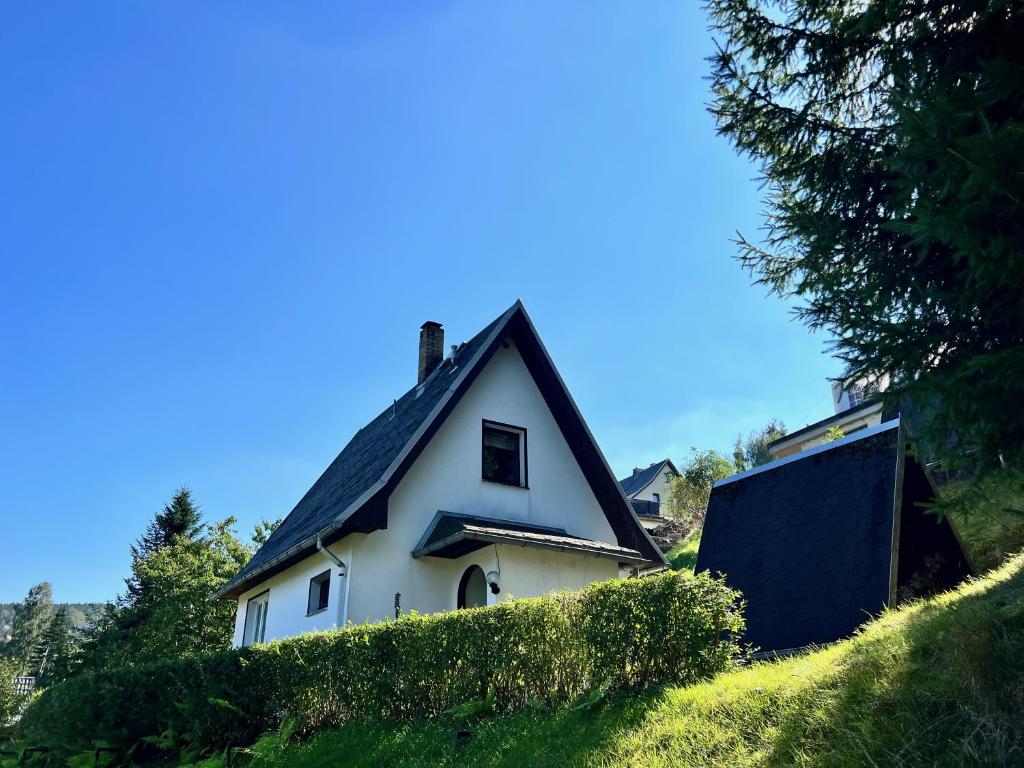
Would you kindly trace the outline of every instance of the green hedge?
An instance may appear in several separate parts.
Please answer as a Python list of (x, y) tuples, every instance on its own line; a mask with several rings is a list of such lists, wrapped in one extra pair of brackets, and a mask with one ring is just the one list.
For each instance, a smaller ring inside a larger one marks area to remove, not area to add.
[(303, 734), (357, 719), (407, 720), (437, 714), (490, 692), (498, 709), (511, 710), (531, 699), (565, 702), (601, 685), (614, 689), (638, 688), (666, 680), (689, 682), (712, 676), (729, 665), (737, 650), (735, 636), (743, 627), (738, 594), (710, 576), (669, 572), (646, 578), (611, 581), (545, 597), (510, 601), (488, 608), (429, 615), (409, 615), (395, 621), (317, 633), (206, 657), (81, 675), (44, 691), (30, 706), (18, 726), (19, 739), (25, 746), (50, 745), (60, 754), (72, 754), (100, 744), (130, 749), (161, 735), (164, 749), (188, 747), (208, 751), (249, 743), (290, 717)]

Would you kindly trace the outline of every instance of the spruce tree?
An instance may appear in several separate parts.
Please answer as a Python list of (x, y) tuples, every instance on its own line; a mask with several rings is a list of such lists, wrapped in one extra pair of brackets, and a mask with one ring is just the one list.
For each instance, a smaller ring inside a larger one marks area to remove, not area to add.
[(42, 679), (42, 684), (47, 685), (67, 679), (73, 669), (77, 652), (77, 636), (69, 621), (68, 612), (64, 606), (58, 606), (55, 610), (37, 648), (34, 662), (31, 666), (37, 676)]
[(796, 315), (812, 328), (831, 331), (834, 352), (845, 364), (845, 376), (872, 381), (891, 379), (885, 405), (908, 409), (923, 451), (948, 463), (986, 471), (1002, 462), (1019, 464), (1024, 456), (1024, 76), (1024, 4), (1017, 0), (710, 0), (707, 7), (720, 50), (712, 59), (712, 109), (720, 132), (760, 166), (766, 190), (766, 232), (757, 242), (740, 236), (740, 258), (760, 282), (781, 296), (798, 299)]
[(144, 556), (171, 544), (178, 536), (193, 540), (199, 533), (202, 526), (202, 512), (193, 501), (190, 490), (186, 487), (181, 487), (175, 493), (172, 498), (148, 525), (146, 531), (133, 548), (133, 556)]
[(53, 614), (52, 589), (48, 582), (43, 582), (30, 588), (23, 602), (15, 608), (11, 628), (11, 640), (4, 646), (3, 654), (16, 665), (20, 672), (33, 672), (33, 664), (38, 662), (40, 645)]

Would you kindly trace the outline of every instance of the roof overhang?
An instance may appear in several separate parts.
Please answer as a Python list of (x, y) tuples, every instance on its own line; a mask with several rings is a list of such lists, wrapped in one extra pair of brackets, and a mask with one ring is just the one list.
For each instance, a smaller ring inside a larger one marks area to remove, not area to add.
[(818, 434), (824, 435), (829, 428), (836, 427), (840, 428), (852, 422), (869, 416), (882, 410), (882, 401), (876, 400), (867, 402), (833, 415), (769, 442), (766, 446), (770, 452), (786, 449), (811, 439)]
[(630, 565), (645, 565), (651, 562), (638, 551), (604, 542), (569, 535), (565, 530), (481, 517), (446, 513), (437, 514), (411, 555), (415, 558), (431, 556), (449, 559), (454, 559), (492, 544), (533, 548), (607, 559)]

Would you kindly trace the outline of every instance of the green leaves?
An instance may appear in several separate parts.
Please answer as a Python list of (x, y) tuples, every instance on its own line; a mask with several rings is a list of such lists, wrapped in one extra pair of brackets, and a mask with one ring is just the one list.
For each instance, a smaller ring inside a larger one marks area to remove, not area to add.
[(800, 300), (795, 315), (811, 328), (827, 330), (848, 377), (890, 380), (885, 406), (908, 412), (919, 452), (952, 465), (987, 471), (1003, 462), (1024, 463), (1024, 363), (1024, 102), (1023, 5), (1011, 2), (896, 0), (819, 2), (815, 0), (709, 0), (707, 7), (720, 50), (712, 59), (712, 109), (720, 132), (757, 163), (766, 187), (764, 234), (757, 242), (739, 236), (739, 260), (759, 282), (783, 298)]
[(671, 680), (685, 682), (706, 678), (730, 666), (737, 651), (736, 636), (744, 627), (736, 593), (706, 574), (695, 576), (669, 572), (645, 578), (618, 580), (540, 598), (511, 600), (492, 607), (429, 615), (409, 615), (395, 621), (309, 634), (278, 642), (173, 661), (82, 674), (47, 690), (30, 706), (18, 726), (24, 741), (50, 745), (71, 755), (102, 739), (127, 750), (140, 743), (169, 752), (187, 747), (196, 754), (212, 754), (229, 746), (248, 745), (286, 719), (299, 737), (346, 722), (374, 720), (406, 721), (447, 712), (463, 719), (549, 703), (579, 701), (584, 697)]

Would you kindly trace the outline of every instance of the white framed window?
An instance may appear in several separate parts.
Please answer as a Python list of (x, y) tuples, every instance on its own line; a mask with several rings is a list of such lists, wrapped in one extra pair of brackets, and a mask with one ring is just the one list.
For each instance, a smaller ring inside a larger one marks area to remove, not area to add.
[(256, 643), (264, 642), (266, 622), (266, 616), (269, 604), (269, 590), (250, 598), (247, 604), (246, 615), (242, 642), (242, 646), (247, 646)]
[(482, 480), (526, 488), (528, 488), (527, 429), (521, 427), (484, 420), (482, 424)]
[(865, 388), (860, 384), (856, 384), (847, 389), (848, 394), (849, 406), (851, 408), (859, 406), (864, 402), (865, 394)]
[(328, 569), (310, 579), (308, 595), (307, 612), (307, 616), (318, 613), (327, 609), (329, 603), (330, 583), (331, 571)]

